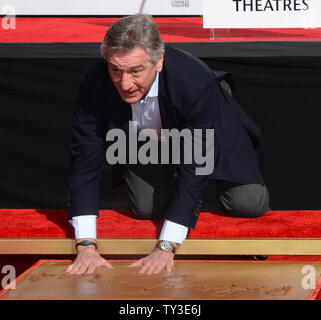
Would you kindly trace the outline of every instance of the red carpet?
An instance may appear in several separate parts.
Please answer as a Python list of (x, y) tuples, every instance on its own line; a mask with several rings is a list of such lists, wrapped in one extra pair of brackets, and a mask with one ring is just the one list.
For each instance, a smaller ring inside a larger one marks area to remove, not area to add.
[[(310, 211), (272, 211), (268, 212), (262, 217), (253, 219), (247, 218), (232, 218), (224, 216), (219, 212), (214, 213), (206, 212), (201, 212), (195, 230), (190, 230), (188, 237), (193, 238), (240, 237), (269, 237), (274, 238), (278, 237), (295, 238), (316, 238), (321, 237), (321, 211)], [(67, 221), (66, 210), (0, 209), (0, 237), (74, 237), (73, 228)], [(97, 237), (108, 238), (156, 238), (162, 226), (162, 220), (153, 221), (136, 219), (131, 212), (125, 211), (101, 210), (97, 223)]]
[[(225, 41), (237, 42), (240, 41), (321, 41), (321, 28), (304, 30), (306, 29), (235, 29), (227, 30), (218, 28), (215, 32), (217, 39), (213, 40), (209, 40), (210, 31), (207, 29), (203, 29), (202, 17), (160, 17), (154, 19), (160, 30), (162, 38), (166, 42), (192, 42)], [(16, 30), (5, 30), (0, 27), (0, 42), (40, 42), (38, 43), (62, 42), (66, 43), (73, 42), (101, 42), (108, 27), (119, 18), (78, 18), (74, 17), (66, 18), (28, 18), (18, 17), (16, 20)]]

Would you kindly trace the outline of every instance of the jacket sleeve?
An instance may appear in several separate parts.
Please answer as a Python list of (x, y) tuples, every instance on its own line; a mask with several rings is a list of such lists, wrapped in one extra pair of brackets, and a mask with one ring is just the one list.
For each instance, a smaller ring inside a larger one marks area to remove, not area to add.
[[(195, 163), (195, 156), (199, 155), (196, 146), (200, 147), (200, 141), (203, 156), (207, 152), (212, 152), (213, 164), (214, 167), (214, 121), (216, 114), (215, 99), (215, 95), (218, 94), (218, 88), (215, 80), (210, 82), (203, 91), (199, 94), (197, 99), (192, 103), (184, 117), (183, 126), (181, 129), (188, 129), (194, 133), (196, 129), (201, 129), (201, 140), (197, 142), (193, 134), (193, 155), (191, 164), (187, 164), (181, 159), (178, 169), (178, 175), (170, 203), (165, 214), (165, 218), (172, 221), (186, 226), (191, 228), (195, 228), (202, 202), (201, 198), (207, 184), (208, 179), (213, 170), (207, 174), (196, 174), (196, 169), (205, 166)], [(209, 134), (213, 133), (213, 145), (206, 137), (206, 129), (212, 129)], [(184, 143), (181, 138), (180, 151), (180, 155), (184, 154)], [(208, 144), (206, 147), (206, 139)]]
[(67, 195), (68, 201), (68, 220), (74, 216), (85, 215), (98, 215), (99, 203), (99, 186), (102, 169), (104, 165), (106, 148), (105, 141), (106, 123), (99, 109), (99, 104), (93, 98), (94, 94), (93, 89), (94, 87), (86, 77), (81, 84), (80, 87), (76, 110), (74, 113), (72, 132), (72, 139), (70, 147), (71, 165), (68, 181)]

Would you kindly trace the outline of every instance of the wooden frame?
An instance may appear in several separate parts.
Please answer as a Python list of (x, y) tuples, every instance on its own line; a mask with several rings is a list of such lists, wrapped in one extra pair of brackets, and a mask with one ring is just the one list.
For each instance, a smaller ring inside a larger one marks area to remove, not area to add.
[[(321, 255), (321, 238), (215, 238), (211, 239), (189, 239), (185, 240), (183, 245), (177, 249), (177, 255)], [(42, 254), (51, 255), (58, 254), (76, 254), (74, 239), (58, 238), (0, 238), (0, 254)], [(157, 239), (112, 239), (102, 238), (97, 240), (99, 254), (147, 254), (151, 252), (156, 243)]]

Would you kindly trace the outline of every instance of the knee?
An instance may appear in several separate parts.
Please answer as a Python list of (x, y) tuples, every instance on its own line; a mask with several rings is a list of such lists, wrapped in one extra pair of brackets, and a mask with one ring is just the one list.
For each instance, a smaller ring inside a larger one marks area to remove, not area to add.
[(269, 194), (267, 188), (262, 185), (261, 192), (255, 191), (257, 192), (249, 192), (244, 196), (236, 196), (229, 199), (228, 204), (226, 208), (228, 212), (231, 216), (237, 217), (252, 218), (256, 218), (264, 215), (268, 211), (270, 210), (269, 205)]
[(151, 219), (153, 213), (152, 206), (147, 203), (143, 201), (136, 201), (135, 203), (131, 205), (133, 213), (138, 217), (142, 219)]
[(162, 217), (162, 212), (159, 211), (161, 210), (156, 210), (156, 208), (151, 204), (144, 202), (146, 201), (139, 202), (139, 201), (132, 205), (132, 210), (135, 215), (139, 218), (141, 219), (148, 220), (158, 219)]
[(231, 209), (231, 215), (235, 217), (254, 218), (260, 217), (264, 215), (268, 210), (268, 208), (264, 207), (261, 206), (256, 203), (252, 203), (246, 202), (248, 203), (238, 203), (234, 205)]

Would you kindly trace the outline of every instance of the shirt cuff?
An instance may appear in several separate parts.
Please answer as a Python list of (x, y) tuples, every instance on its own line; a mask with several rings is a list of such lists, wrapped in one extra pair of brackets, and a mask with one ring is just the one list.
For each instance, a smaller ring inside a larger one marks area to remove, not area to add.
[(165, 240), (178, 243), (178, 244), (182, 245), (183, 242), (186, 238), (188, 230), (188, 227), (179, 224), (165, 219), (160, 235), (159, 240)]
[(97, 216), (95, 215), (85, 215), (81, 216), (76, 216), (69, 220), (69, 224), (70, 222), (74, 228), (75, 232), (75, 239), (84, 238), (91, 238), (96, 239), (96, 220)]

